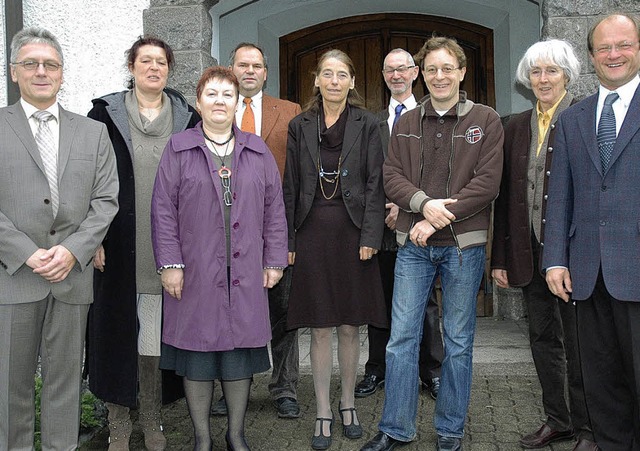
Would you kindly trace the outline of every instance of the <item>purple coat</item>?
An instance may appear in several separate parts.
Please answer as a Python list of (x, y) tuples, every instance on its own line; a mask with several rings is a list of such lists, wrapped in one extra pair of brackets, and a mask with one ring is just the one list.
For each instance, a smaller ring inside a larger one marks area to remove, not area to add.
[(184, 264), (184, 286), (180, 302), (164, 291), (163, 342), (181, 349), (200, 351), (218, 351), (265, 346), (271, 337), (267, 292), (263, 285), (263, 266), (287, 266), (287, 231), (280, 177), (275, 160), (265, 143), (258, 136), (243, 132), (234, 126), (236, 140), (233, 157), (231, 184), (233, 199), (230, 220), (231, 227), (230, 286), (227, 282), (227, 264), (224, 219), (223, 189), (210, 153), (204, 142), (201, 122), (195, 128), (173, 135), (166, 147), (160, 162), (153, 192), (151, 214), (153, 247), (157, 266)]

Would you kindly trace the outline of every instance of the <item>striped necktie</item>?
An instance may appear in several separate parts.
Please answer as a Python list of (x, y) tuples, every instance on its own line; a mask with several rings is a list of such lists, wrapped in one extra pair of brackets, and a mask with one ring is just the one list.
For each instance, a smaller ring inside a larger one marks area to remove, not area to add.
[(405, 108), (406, 107), (402, 104), (398, 104), (395, 108), (395, 116), (393, 122), (393, 127), (396, 124), (402, 113), (402, 112)]
[(603, 173), (608, 169), (609, 163), (616, 140), (616, 120), (612, 105), (619, 97), (617, 93), (613, 92), (608, 94), (605, 100), (598, 127), (597, 138)]
[(57, 152), (53, 135), (48, 123), (54, 117), (49, 111), (37, 111), (32, 115), (38, 122), (38, 128), (36, 132), (35, 139), (44, 167), (47, 180), (50, 188), (52, 209), (54, 218), (57, 214), (59, 203), (59, 199), (57, 175)]

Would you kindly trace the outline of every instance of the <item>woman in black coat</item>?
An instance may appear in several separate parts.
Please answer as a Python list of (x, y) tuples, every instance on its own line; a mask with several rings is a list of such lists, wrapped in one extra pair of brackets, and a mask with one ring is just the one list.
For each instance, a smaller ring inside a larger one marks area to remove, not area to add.
[(86, 370), (89, 374), (90, 390), (107, 404), (109, 412), (110, 440), (109, 450), (127, 450), (131, 427), (129, 409), (139, 406), (139, 420), (143, 429), (147, 449), (165, 449), (166, 441), (160, 426), (160, 410), (163, 388), (165, 393), (164, 400), (170, 402), (181, 396), (181, 380), (177, 378), (170, 384), (170, 374), (163, 375), (158, 368), (161, 336), (162, 289), (153, 258), (150, 233), (150, 198), (159, 158), (171, 134), (193, 127), (201, 118), (179, 92), (166, 88), (168, 76), (174, 62), (173, 51), (164, 41), (149, 37), (140, 37), (127, 52), (127, 66), (131, 74), (129, 90), (115, 93), (93, 100), (94, 106), (87, 116), (106, 124), (115, 151), (120, 185), (119, 210), (102, 245), (95, 254), (94, 302), (89, 313), (87, 340), (88, 346)]

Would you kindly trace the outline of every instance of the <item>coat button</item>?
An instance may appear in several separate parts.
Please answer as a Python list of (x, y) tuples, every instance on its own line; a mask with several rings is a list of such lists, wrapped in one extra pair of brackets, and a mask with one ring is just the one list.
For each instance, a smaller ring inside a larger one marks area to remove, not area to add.
[(546, 175), (547, 177), (550, 176), (551, 172), (552, 171), (546, 171)]
[(350, 195), (350, 191), (345, 191), (344, 196), (345, 197), (347, 198), (350, 197), (351, 193)]
[(546, 219), (543, 218), (541, 222), (543, 223), (541, 224), (546, 224)]
[(603, 192), (607, 190), (607, 186), (606, 185), (602, 185), (601, 187), (601, 191), (603, 191)]
[(46, 198), (44, 200), (44, 204), (48, 205), (50, 204), (50, 200)]
[(437, 133), (436, 136), (437, 138), (441, 138), (442, 137), (442, 133)]
[(542, 241), (540, 244), (541, 247), (544, 247), (544, 243)]
[(548, 200), (548, 196), (546, 193), (544, 196), (544, 200)]
[(50, 235), (55, 235), (56, 233), (56, 231), (54, 230), (50, 230)]
[(239, 227), (239, 223), (237, 222), (233, 224), (233, 228), (236, 229), (240, 228)]
[(549, 146), (551, 147), (548, 147), (547, 152), (553, 152), (553, 147)]
[(341, 174), (342, 177), (344, 177), (348, 176), (349, 172), (348, 169), (343, 169), (343, 170)]
[(232, 281), (233, 286), (238, 286), (240, 284), (239, 280), (236, 279)]
[(234, 258), (238, 258), (240, 254), (239, 252), (235, 252), (233, 255)]
[(602, 220), (599, 222), (600, 226), (606, 226), (606, 221)]

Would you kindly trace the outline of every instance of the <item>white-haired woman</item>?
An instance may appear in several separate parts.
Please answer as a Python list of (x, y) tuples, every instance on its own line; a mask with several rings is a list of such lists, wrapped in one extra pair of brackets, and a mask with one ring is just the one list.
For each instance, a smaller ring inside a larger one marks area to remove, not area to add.
[(544, 236), (547, 193), (553, 150), (555, 124), (561, 112), (576, 102), (566, 88), (579, 76), (580, 64), (569, 44), (561, 39), (537, 42), (528, 49), (518, 65), (516, 76), (518, 82), (532, 90), (537, 100), (535, 107), (514, 116), (505, 127), (503, 180), (495, 208), (494, 233), (491, 267), (492, 275), (499, 287), (522, 287), (529, 319), (530, 344), (543, 394), (543, 407), (547, 418), (539, 429), (522, 437), (519, 444), (526, 448), (542, 448), (552, 442), (579, 438), (582, 447), (585, 440), (593, 441), (585, 405), (577, 344), (574, 305), (560, 301), (549, 291), (540, 267)]

